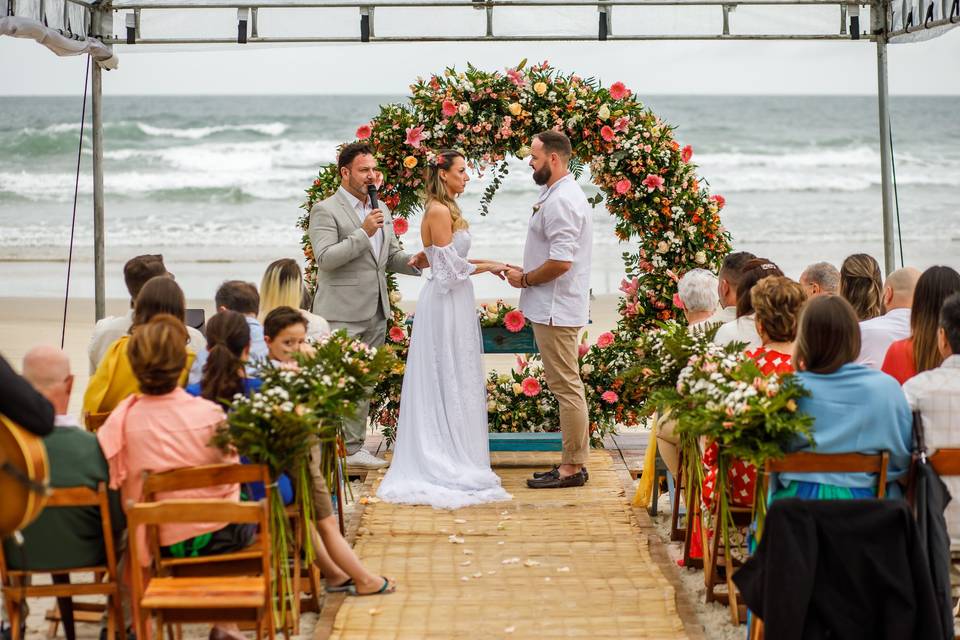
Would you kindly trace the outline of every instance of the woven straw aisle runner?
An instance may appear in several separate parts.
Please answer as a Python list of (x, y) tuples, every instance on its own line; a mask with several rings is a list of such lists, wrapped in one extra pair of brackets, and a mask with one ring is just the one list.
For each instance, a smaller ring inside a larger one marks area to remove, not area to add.
[[(558, 459), (555, 453), (493, 453), (493, 464), (514, 501), (450, 511), (376, 503), (367, 505), (358, 530), (356, 549), (361, 559), (372, 571), (395, 578), (400, 583), (397, 593), (386, 596), (346, 598), (335, 619), (332, 638), (354, 640), (487, 638), (685, 638), (676, 608), (674, 590), (649, 555), (646, 540), (633, 521), (623, 490), (606, 451), (593, 451), (589, 462), (590, 480), (583, 488), (559, 490), (529, 490), (524, 479)], [(373, 480), (374, 491), (382, 475)]]

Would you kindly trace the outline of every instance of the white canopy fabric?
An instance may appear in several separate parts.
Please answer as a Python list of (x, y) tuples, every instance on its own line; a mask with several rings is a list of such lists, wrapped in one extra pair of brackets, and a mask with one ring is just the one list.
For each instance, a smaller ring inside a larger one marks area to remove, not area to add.
[(28, 18), (7, 16), (0, 18), (0, 36), (6, 35), (22, 38), (32, 39), (49, 49), (59, 56), (70, 56), (90, 53), (95, 61), (101, 68), (112, 70), (118, 67), (118, 58), (108, 47), (98, 40), (66, 36), (62, 31), (44, 25), (39, 21)]

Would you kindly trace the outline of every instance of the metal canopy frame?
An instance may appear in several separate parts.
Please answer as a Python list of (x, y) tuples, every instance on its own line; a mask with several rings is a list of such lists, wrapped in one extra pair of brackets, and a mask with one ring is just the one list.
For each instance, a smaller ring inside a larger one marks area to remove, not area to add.
[[(21, 1), (22, 13), (74, 40), (95, 39), (108, 46), (292, 44), (324, 43), (531, 42), (732, 41), (834, 41), (849, 40), (876, 43), (877, 61), (884, 268), (888, 274), (895, 269), (893, 210), (895, 206), (889, 108), (887, 43), (918, 41), (934, 37), (960, 24), (960, 0), (707, 0), (431, 0), (351, 2), (347, 1), (245, 0), (39, 0), (39, 12)], [(405, 35), (377, 36), (375, 18), (377, 8), (391, 11), (443, 9), (485, 12), (485, 32), (474, 35)], [(92, 64), (93, 178), (96, 319), (105, 316), (102, 69)], [(497, 34), (494, 19), (497, 9), (564, 9), (596, 7), (597, 21), (589, 33)], [(838, 13), (834, 29), (818, 33), (789, 33), (786, 28), (762, 33), (737, 33), (732, 15), (738, 7), (761, 7), (774, 10), (807, 7), (834, 7)], [(715, 29), (706, 33), (615, 33), (614, 10), (625, 11), (647, 8), (679, 13), (686, 8), (719, 8)], [(234, 12), (236, 38), (176, 35), (140, 38), (141, 28), (158, 11), (176, 11), (184, 14), (202, 11)], [(284, 35), (262, 34), (259, 12), (282, 13), (289, 10), (320, 12), (356, 10), (357, 28), (345, 35), (319, 36), (304, 27), (302, 32)], [(0, 0), (0, 35), (5, 16), (17, 17), (18, 0)], [(861, 27), (860, 10), (869, 8), (869, 29)], [(114, 34), (119, 22), (121, 35)]]

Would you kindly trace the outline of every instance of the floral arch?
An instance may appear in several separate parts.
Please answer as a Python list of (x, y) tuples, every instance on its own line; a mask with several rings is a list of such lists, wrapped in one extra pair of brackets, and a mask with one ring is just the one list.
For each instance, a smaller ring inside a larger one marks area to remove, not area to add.
[[(598, 438), (619, 423), (634, 424), (644, 388), (634, 368), (637, 341), (646, 328), (675, 316), (674, 297), (678, 276), (695, 267), (717, 268), (729, 249), (729, 236), (719, 220), (724, 198), (709, 193), (695, 173), (691, 148), (675, 141), (672, 128), (645, 107), (621, 81), (607, 87), (594, 80), (563, 74), (545, 62), (527, 67), (525, 61), (503, 72), (482, 71), (469, 64), (465, 71), (448, 70), (411, 85), (410, 103), (383, 105), (377, 117), (357, 128), (356, 137), (374, 147), (384, 178), (379, 197), (392, 209), (398, 234), (406, 230), (405, 220), (421, 209), (421, 171), (432, 151), (453, 147), (463, 152), (471, 169), (492, 172), (493, 178), (480, 201), (483, 215), (507, 172), (507, 156), (526, 156), (532, 136), (546, 129), (557, 129), (569, 135), (573, 146), (572, 168), (578, 175), (587, 165), (600, 192), (591, 202), (596, 205), (603, 201), (616, 220), (615, 232), (621, 243), (630, 243), (624, 254), (625, 271), (616, 330), (581, 348), (581, 366), (590, 408), (592, 433)], [(556, 401), (544, 388), (543, 376), (524, 359), (518, 357), (518, 367), (508, 374), (491, 374), (487, 384), (491, 431), (537, 431), (556, 428)], [(299, 226), (305, 231), (302, 242), (307, 262), (306, 276), (309, 287), (315, 287), (316, 267), (307, 231), (310, 207), (338, 189), (340, 178), (335, 164), (322, 167), (307, 193)], [(402, 364), (376, 390), (370, 414), (390, 437), (397, 418)], [(394, 305), (388, 340), (404, 362), (409, 338), (404, 313)]]

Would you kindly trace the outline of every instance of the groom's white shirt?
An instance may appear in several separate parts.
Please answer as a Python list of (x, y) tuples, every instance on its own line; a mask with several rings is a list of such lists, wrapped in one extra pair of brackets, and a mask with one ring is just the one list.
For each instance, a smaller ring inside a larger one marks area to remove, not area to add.
[(536, 269), (549, 259), (573, 263), (565, 274), (550, 282), (521, 290), (519, 307), (528, 319), (536, 323), (560, 326), (582, 327), (588, 323), (591, 257), (592, 253), (592, 224), (590, 207), (585, 195), (572, 175), (568, 174), (549, 187), (543, 188), (528, 225), (528, 232), (525, 244), (523, 266), (525, 273)]
[[(351, 205), (358, 218), (361, 226), (369, 213), (373, 210), (369, 198), (364, 202), (357, 198), (342, 186), (338, 190), (344, 195)], [(374, 256), (379, 256), (383, 243), (383, 229), (378, 229), (373, 236), (368, 236), (370, 241)]]

